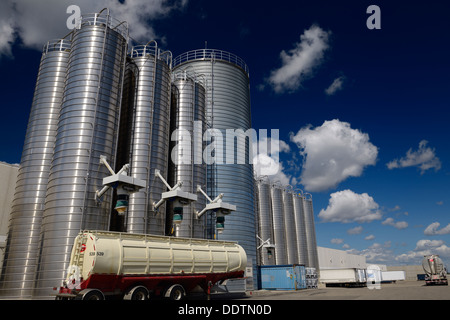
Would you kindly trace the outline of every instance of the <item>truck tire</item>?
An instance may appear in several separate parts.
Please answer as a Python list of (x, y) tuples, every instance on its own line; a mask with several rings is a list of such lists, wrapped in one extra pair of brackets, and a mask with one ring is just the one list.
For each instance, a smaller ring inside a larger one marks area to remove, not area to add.
[(186, 293), (184, 289), (181, 285), (177, 284), (175, 284), (171, 286), (165, 291), (164, 297), (168, 298), (173, 301), (177, 301), (185, 299)]
[(147, 288), (143, 286), (136, 286), (126, 292), (123, 299), (126, 300), (148, 300), (149, 298), (149, 292)]
[(80, 292), (79, 292), (75, 298), (75, 300), (105, 300), (105, 297), (101, 291), (96, 289), (85, 289)]

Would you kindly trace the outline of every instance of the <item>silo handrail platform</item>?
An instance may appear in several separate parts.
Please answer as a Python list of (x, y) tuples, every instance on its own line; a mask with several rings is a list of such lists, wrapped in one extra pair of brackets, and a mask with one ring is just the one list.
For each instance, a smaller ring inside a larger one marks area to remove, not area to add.
[(202, 60), (211, 59), (229, 62), (234, 64), (239, 67), (243, 69), (249, 77), (249, 69), (247, 65), (243, 59), (231, 53), (222, 50), (212, 49), (197, 49), (199, 50), (194, 50), (186, 52), (176, 57), (173, 62), (173, 67), (177, 66), (188, 61), (195, 60)]

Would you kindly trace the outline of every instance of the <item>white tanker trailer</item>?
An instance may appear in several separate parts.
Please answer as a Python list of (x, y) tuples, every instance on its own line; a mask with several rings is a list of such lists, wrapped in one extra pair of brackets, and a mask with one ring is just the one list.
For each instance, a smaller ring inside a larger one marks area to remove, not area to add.
[(233, 278), (243, 278), (247, 261), (246, 252), (236, 242), (161, 236), (101, 231), (82, 231), (75, 239), (71, 255), (69, 268), (66, 278), (56, 294), (56, 299), (103, 299), (108, 295), (120, 296), (125, 299), (136, 300), (144, 300), (153, 295), (166, 297), (173, 300), (179, 300), (196, 287), (200, 286), (209, 296), (211, 287), (217, 282)]

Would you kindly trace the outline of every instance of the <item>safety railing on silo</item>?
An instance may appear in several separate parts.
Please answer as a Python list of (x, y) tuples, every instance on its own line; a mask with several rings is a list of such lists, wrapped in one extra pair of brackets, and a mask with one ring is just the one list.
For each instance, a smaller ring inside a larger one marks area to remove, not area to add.
[(214, 49), (197, 49), (199, 50), (194, 50), (186, 52), (176, 57), (173, 61), (173, 67), (177, 66), (188, 61), (195, 60), (212, 60), (210, 59), (224, 61), (234, 64), (243, 69), (249, 77), (249, 69), (247, 65), (244, 60), (234, 54), (230, 53), (226, 51)]

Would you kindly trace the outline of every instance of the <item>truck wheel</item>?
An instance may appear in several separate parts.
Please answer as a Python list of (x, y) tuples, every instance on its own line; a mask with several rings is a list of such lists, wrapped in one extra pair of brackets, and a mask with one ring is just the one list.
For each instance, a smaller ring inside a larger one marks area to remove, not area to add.
[(183, 300), (186, 294), (184, 289), (181, 285), (177, 284), (170, 286), (166, 291), (164, 296), (169, 299), (175, 301)]
[(126, 300), (148, 300), (149, 298), (149, 292), (147, 288), (143, 286), (137, 286), (133, 288), (126, 293), (123, 299)]
[(75, 300), (105, 300), (105, 297), (101, 291), (96, 289), (85, 289), (80, 292), (79, 292), (75, 298)]

